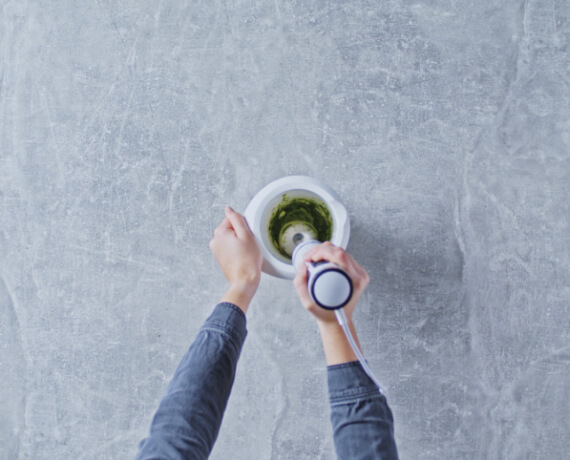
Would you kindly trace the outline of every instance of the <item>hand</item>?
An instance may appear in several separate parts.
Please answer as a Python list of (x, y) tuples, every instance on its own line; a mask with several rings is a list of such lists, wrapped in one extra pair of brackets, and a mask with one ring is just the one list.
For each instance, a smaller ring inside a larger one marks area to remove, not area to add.
[[(322, 340), (327, 364), (332, 365), (356, 361), (357, 357), (350, 345), (341, 327), (338, 323), (334, 312), (320, 307), (311, 299), (307, 286), (308, 270), (305, 263), (301, 263), (297, 269), (297, 274), (294, 280), (294, 285), (304, 307), (316, 317)], [(361, 295), (369, 284), (369, 277), (365, 270), (345, 251), (329, 242), (326, 242), (309, 250), (305, 255), (304, 262), (326, 260), (338, 265), (346, 271), (353, 283), (353, 293), (350, 301), (344, 308), (349, 327), (358, 347), (360, 346), (354, 325), (352, 321), (352, 314)]]
[(256, 291), (260, 281), (263, 256), (261, 251), (243, 216), (228, 206), (225, 210), (225, 218), (215, 230), (214, 235), (209, 245), (223, 273), (230, 285), (228, 291), (221, 301), (227, 301), (235, 304), (245, 312), (252, 298)]
[[(369, 282), (369, 277), (365, 270), (345, 251), (329, 242), (326, 242), (313, 248), (306, 253), (304, 258), (304, 262), (326, 260), (336, 264), (343, 268), (352, 280), (353, 286), (353, 293), (350, 301), (344, 308), (347, 319), (351, 322), (352, 314), (359, 299)], [(295, 288), (304, 307), (315, 316), (319, 325), (330, 323), (336, 324), (336, 317), (333, 311), (327, 310), (318, 306), (311, 298), (309, 293), (307, 284), (308, 276), (308, 270), (306, 265), (303, 263), (297, 267), (297, 273), (294, 282)]]

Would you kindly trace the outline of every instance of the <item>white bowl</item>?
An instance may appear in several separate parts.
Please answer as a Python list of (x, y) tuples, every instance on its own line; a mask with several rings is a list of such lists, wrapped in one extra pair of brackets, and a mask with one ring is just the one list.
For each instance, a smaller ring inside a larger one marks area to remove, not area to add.
[(296, 271), (292, 264), (291, 260), (280, 254), (271, 242), (268, 228), (273, 209), (281, 203), (285, 194), (292, 199), (300, 197), (307, 198), (320, 199), (327, 207), (332, 217), (333, 223), (333, 229), (332, 236), (330, 241), (335, 245), (346, 249), (350, 235), (350, 225), (347, 211), (336, 192), (327, 185), (316, 179), (306, 176), (287, 176), (270, 183), (258, 192), (249, 203), (244, 213), (247, 222), (263, 252), (264, 259), (262, 268), (263, 272), (280, 278), (293, 279)]

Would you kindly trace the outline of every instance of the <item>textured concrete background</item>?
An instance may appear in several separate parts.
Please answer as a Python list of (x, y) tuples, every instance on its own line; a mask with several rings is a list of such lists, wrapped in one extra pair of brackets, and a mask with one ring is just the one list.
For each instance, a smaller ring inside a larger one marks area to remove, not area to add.
[[(570, 244), (570, 7), (567, 0), (224, 1), (53, 1), (13, 0), (0, 3), (0, 459), (119, 459), (133, 457), (172, 373), (202, 323), (226, 287), (207, 245), (227, 203), (243, 212), (251, 197), (268, 182), (290, 173), (319, 177), (338, 191), (349, 211), (353, 228), (350, 250), (372, 277), (355, 319), (366, 357), (389, 391), (401, 459), (566, 459), (570, 448)], [(212, 459), (334, 459), (327, 401), (324, 358), (314, 322), (301, 308), (290, 282), (264, 277), (248, 318), (249, 331), (230, 402)]]

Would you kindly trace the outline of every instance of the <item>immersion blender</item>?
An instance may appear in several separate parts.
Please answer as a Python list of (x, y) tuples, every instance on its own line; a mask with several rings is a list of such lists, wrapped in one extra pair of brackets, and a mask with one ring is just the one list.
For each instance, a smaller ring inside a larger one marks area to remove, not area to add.
[[(366, 373), (377, 386), (380, 393), (384, 393), (384, 389), (375, 376), (355, 341), (347, 321), (343, 307), (350, 301), (353, 291), (352, 281), (347, 273), (338, 265), (325, 260), (313, 262), (305, 262), (308, 269), (308, 291), (312, 299), (321, 307), (328, 310), (334, 310), (338, 323), (342, 328), (353, 350)], [(292, 255), (292, 263), (296, 269), (303, 261), (304, 255), (312, 248), (321, 244), (319, 241), (312, 239), (310, 233), (299, 231), (292, 235), (292, 241), (295, 245)]]
[[(341, 267), (336, 264), (324, 260), (306, 264), (308, 269), (308, 290), (311, 297), (319, 306), (328, 310), (335, 310), (343, 307), (349, 302), (352, 296), (353, 288), (352, 282), (349, 276)], [(309, 250), (322, 243), (315, 240), (304, 240), (303, 234), (297, 233), (293, 239), (299, 241), (292, 254), (292, 262), (296, 269), (302, 261), (305, 255)]]
[[(250, 228), (262, 250), (264, 257), (262, 269), (265, 273), (285, 279), (293, 279), (297, 268), (302, 262), (308, 250), (328, 240), (335, 246), (346, 249), (350, 233), (350, 227), (347, 212), (340, 198), (332, 188), (317, 179), (306, 176), (288, 176), (273, 181), (258, 192), (249, 203), (244, 214)], [(323, 260), (305, 263), (308, 269), (308, 291), (310, 296), (319, 307), (333, 311), (364, 371), (378, 387), (382, 394), (383, 389), (373, 374), (355, 341), (348, 323), (344, 309), (353, 297), (353, 283), (346, 271), (336, 264)]]

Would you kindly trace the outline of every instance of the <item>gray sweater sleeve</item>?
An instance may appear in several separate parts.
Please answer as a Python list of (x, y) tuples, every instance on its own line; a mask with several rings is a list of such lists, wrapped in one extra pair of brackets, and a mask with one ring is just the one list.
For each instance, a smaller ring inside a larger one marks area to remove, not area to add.
[(378, 388), (365, 373), (358, 361), (336, 365), (328, 366), (327, 372), (332, 424), (335, 448), (339, 460), (357, 460), (372, 459), (392, 460), (399, 459), (394, 437), (393, 416), (384, 395), (380, 394)]
[(179, 365), (161, 401), (151, 424), (149, 435), (140, 445), (137, 460), (182, 459), (206, 459), (209, 455), (217, 436), (233, 383), (239, 355), (246, 336), (246, 319), (244, 313), (235, 305), (228, 303), (220, 303), (202, 326), (197, 336)]

